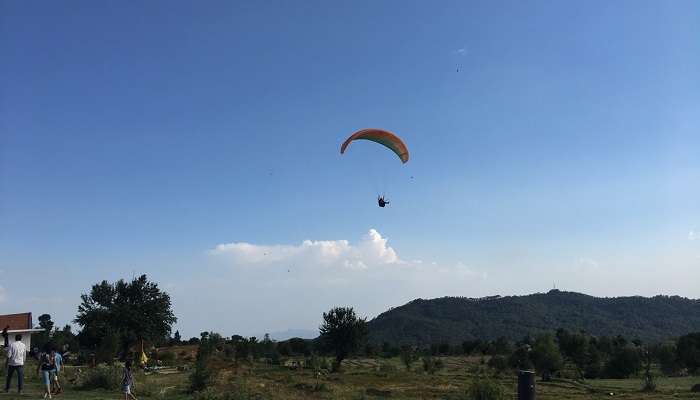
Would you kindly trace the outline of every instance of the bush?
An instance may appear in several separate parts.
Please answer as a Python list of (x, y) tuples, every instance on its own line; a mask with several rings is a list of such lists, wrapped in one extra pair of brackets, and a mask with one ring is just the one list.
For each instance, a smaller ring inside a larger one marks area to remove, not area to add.
[(122, 368), (115, 366), (110, 366), (101, 364), (96, 367), (89, 369), (77, 379), (77, 386), (81, 389), (89, 390), (94, 389), (116, 390), (121, 388)]
[(173, 365), (176, 359), (176, 354), (172, 351), (164, 351), (166, 352), (159, 353), (157, 356), (160, 361), (165, 365)]
[(493, 381), (477, 378), (469, 387), (466, 393), (466, 399), (471, 400), (504, 400), (506, 397), (506, 393), (502, 386)]
[(443, 368), (444, 365), (441, 359), (430, 356), (423, 356), (422, 359), (423, 368), (425, 372), (429, 374), (433, 374), (439, 370)]
[(498, 355), (494, 356), (489, 360), (488, 365), (490, 368), (494, 369), (496, 373), (501, 374), (509, 369), (509, 363), (507, 358), (503, 356)]
[(213, 349), (209, 344), (207, 340), (203, 340), (199, 347), (195, 364), (194, 369), (189, 378), (190, 382), (190, 392), (198, 392), (204, 390), (208, 386), (212, 379), (212, 372), (209, 366), (209, 359)]
[(403, 346), (401, 349), (401, 359), (407, 370), (409, 371), (411, 370), (411, 366), (417, 359), (417, 357), (411, 346)]

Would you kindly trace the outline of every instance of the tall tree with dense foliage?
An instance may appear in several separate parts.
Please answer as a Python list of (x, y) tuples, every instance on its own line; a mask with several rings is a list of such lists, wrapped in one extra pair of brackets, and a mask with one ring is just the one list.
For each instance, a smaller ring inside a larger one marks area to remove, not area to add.
[(558, 329), (556, 335), (559, 346), (564, 357), (571, 361), (576, 368), (579, 376), (582, 379), (585, 375), (588, 351), (588, 345), (589, 341), (587, 336), (582, 333), (570, 333), (564, 329)]
[(343, 360), (359, 348), (365, 341), (368, 333), (366, 319), (357, 317), (352, 307), (337, 307), (323, 314), (323, 323), (320, 328), (320, 336), (326, 348), (334, 352), (335, 356), (334, 370), (338, 370)]
[(552, 336), (553, 335), (545, 334), (537, 337), (531, 353), (531, 357), (536, 369), (541, 374), (543, 381), (549, 381), (552, 374), (562, 369), (563, 365), (563, 360), (559, 349)]
[(93, 347), (100, 347), (103, 338), (116, 335), (123, 355), (127, 353), (130, 346), (142, 340), (154, 343), (166, 342), (170, 335), (172, 326), (177, 320), (172, 311), (170, 297), (166, 292), (160, 290), (155, 282), (149, 282), (145, 274), (128, 282), (122, 280), (112, 283), (105, 281), (92, 286), (90, 293), (82, 295), (75, 322), (83, 328), (80, 334), (81, 343)]
[(676, 348), (678, 358), (685, 367), (692, 373), (696, 373), (700, 371), (700, 331), (682, 336), (678, 340)]

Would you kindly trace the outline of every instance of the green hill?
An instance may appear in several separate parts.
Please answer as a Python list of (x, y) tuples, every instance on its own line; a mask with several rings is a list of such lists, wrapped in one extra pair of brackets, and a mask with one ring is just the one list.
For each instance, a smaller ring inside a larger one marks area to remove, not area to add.
[(447, 297), (428, 300), (418, 299), (383, 313), (369, 322), (369, 340), (377, 345), (382, 343), (426, 345), (445, 342), (455, 344), (470, 339), (493, 339), (503, 336), (516, 340), (527, 335), (564, 328), (570, 331), (583, 330), (595, 336), (612, 336), (621, 335), (632, 338), (639, 338), (647, 342), (655, 342), (700, 330), (700, 301), (674, 296), (599, 298), (578, 293), (553, 290), (547, 293), (505, 297), (495, 296), (475, 299), (469, 298)]

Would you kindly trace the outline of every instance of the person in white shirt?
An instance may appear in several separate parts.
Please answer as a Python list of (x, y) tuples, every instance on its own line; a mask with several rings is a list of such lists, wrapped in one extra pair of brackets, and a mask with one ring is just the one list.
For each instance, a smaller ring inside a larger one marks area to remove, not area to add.
[(15, 337), (15, 342), (10, 345), (7, 349), (7, 361), (8, 369), (5, 389), (5, 393), (9, 392), (12, 376), (16, 370), (18, 377), (18, 393), (22, 393), (23, 387), (23, 379), (24, 377), (23, 370), (26, 354), (26, 346), (21, 342), (22, 336), (18, 334)]

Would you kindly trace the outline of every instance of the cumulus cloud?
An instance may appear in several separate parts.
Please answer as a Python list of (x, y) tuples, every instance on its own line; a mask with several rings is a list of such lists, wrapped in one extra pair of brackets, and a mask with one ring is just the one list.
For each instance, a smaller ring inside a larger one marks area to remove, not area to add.
[(366, 269), (370, 265), (402, 264), (393, 248), (387, 246), (387, 239), (374, 229), (370, 229), (357, 245), (352, 246), (348, 240), (304, 240), (300, 245), (257, 245), (245, 242), (236, 242), (218, 245), (208, 252), (212, 255), (223, 258), (235, 266), (250, 266), (271, 265), (283, 263), (290, 264), (299, 264), (326, 267), (339, 267)]
[[(236, 317), (222, 319), (226, 326), (218, 329), (228, 331), (251, 329), (250, 334), (265, 329), (278, 332), (290, 328), (312, 328), (318, 325), (320, 314), (334, 306), (352, 305), (361, 315), (372, 317), (388, 309), (418, 298), (485, 295), (482, 288), (486, 275), (465, 262), (445, 263), (403, 258), (376, 229), (371, 229), (356, 240), (337, 239), (329, 240), (305, 240), (295, 244), (258, 244), (242, 241), (219, 244), (206, 251), (206, 263), (200, 268), (198, 276), (178, 285), (174, 292), (178, 310), (189, 315), (188, 324), (195, 326), (211, 324), (211, 315), (230, 315)], [(206, 304), (208, 313), (201, 313), (202, 304)]]

